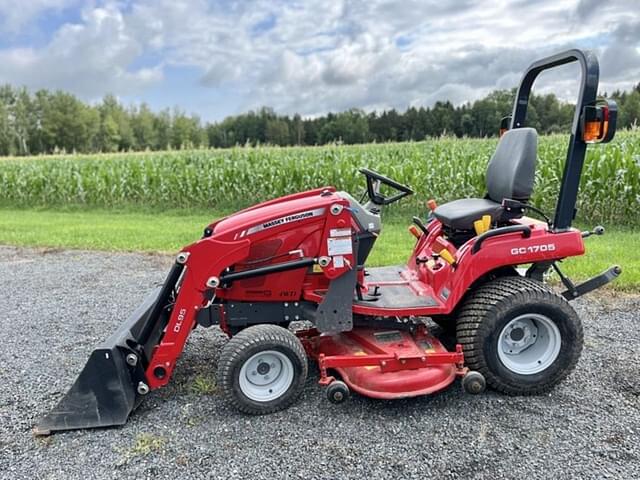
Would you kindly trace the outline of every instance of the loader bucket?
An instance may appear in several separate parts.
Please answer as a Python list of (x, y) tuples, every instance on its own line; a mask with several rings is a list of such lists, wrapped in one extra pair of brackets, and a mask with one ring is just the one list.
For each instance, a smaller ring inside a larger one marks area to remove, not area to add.
[[(73, 385), (52, 411), (40, 420), (34, 430), (35, 435), (48, 435), (55, 431), (124, 425), (130, 413), (137, 407), (141, 399), (137, 390), (141, 382), (143, 390), (147, 385), (142, 362), (134, 359), (144, 357), (139, 335), (148, 323), (158, 323), (149, 317), (154, 314), (154, 307), (162, 294), (160, 286), (151, 293), (129, 318), (114, 334), (92, 352), (86, 364)], [(136, 354), (136, 357), (131, 357), (127, 360), (128, 354)], [(135, 346), (141, 346), (136, 351)]]

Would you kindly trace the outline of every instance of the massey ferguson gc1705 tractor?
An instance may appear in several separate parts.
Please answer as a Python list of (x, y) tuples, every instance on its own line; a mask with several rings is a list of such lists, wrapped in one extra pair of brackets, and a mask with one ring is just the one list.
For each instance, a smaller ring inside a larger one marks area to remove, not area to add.
[[(231, 404), (247, 414), (265, 414), (286, 408), (295, 401), (306, 381), (309, 358), (316, 362), (330, 402), (343, 403), (352, 392), (379, 399), (395, 399), (429, 394), (446, 388), (459, 377), (466, 392), (480, 394), (487, 385), (506, 394), (530, 395), (547, 391), (567, 376), (578, 361), (583, 345), (582, 324), (568, 301), (601, 286), (621, 274), (617, 265), (578, 286), (560, 272), (558, 261), (585, 253), (584, 238), (604, 231), (583, 232), (571, 227), (587, 144), (611, 141), (615, 133), (616, 103), (597, 98), (599, 66), (593, 53), (571, 50), (535, 62), (527, 70), (518, 89), (511, 117), (488, 164), (485, 198), (465, 198), (437, 206), (430, 200), (430, 211), (415, 216), (410, 231), (417, 239), (406, 265), (369, 268), (365, 262), (382, 230), (381, 210), (413, 192), (409, 187), (365, 168), (367, 201), (363, 204), (347, 193), (328, 186), (265, 202), (216, 221), (205, 228), (203, 238), (181, 250), (166, 279), (107, 341), (96, 348), (68, 393), (36, 427), (36, 434), (49, 434), (53, 431), (122, 425), (147, 393), (168, 384), (191, 331), (197, 327), (218, 326), (231, 338), (221, 352), (217, 373), (218, 386)], [(537, 155), (537, 132), (525, 124), (531, 86), (542, 71), (576, 61), (581, 65), (581, 82), (557, 204), (552, 220), (529, 202), (534, 184)], [(450, 351), (428, 329), (427, 317), (457, 338)], [(567, 290), (558, 295), (543, 284), (543, 275), (555, 269)], [(310, 328), (292, 331), (289, 325), (304, 320)]]

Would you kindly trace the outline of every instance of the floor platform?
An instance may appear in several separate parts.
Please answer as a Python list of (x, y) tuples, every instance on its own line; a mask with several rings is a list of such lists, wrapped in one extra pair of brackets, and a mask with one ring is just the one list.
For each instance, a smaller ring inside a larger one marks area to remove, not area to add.
[[(354, 305), (368, 306), (387, 309), (406, 308), (432, 307), (438, 305), (437, 300), (429, 295), (418, 295), (410, 286), (410, 282), (401, 276), (401, 272), (406, 268), (402, 266), (387, 266), (375, 268), (367, 268), (366, 273), (365, 280), (368, 285), (377, 285), (377, 296), (372, 295), (368, 295), (362, 300), (355, 300)], [(374, 288), (370, 288), (370, 294), (374, 294)]]

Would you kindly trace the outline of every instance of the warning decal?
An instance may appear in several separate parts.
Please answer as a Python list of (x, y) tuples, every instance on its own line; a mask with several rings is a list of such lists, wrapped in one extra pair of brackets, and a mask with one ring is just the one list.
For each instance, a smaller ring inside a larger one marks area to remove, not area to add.
[(352, 253), (352, 241), (350, 237), (338, 237), (336, 238), (330, 238), (327, 240), (328, 244), (328, 256), (341, 255), (348, 255)]

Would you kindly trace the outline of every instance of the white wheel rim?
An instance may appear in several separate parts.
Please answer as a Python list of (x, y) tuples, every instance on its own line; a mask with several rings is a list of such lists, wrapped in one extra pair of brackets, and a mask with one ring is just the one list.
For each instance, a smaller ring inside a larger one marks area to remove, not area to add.
[(535, 313), (527, 313), (511, 320), (502, 330), (498, 339), (498, 356), (503, 365), (512, 372), (523, 375), (532, 375), (543, 371), (553, 364), (559, 355), (561, 347), (561, 334), (556, 324), (549, 318), (543, 315)]
[(239, 385), (240, 389), (245, 396), (253, 401), (262, 402), (268, 402), (276, 399), (283, 395), (289, 388), (293, 382), (294, 374), (294, 369), (291, 361), (286, 355), (277, 351), (269, 350), (254, 354), (242, 365), (239, 376)]

